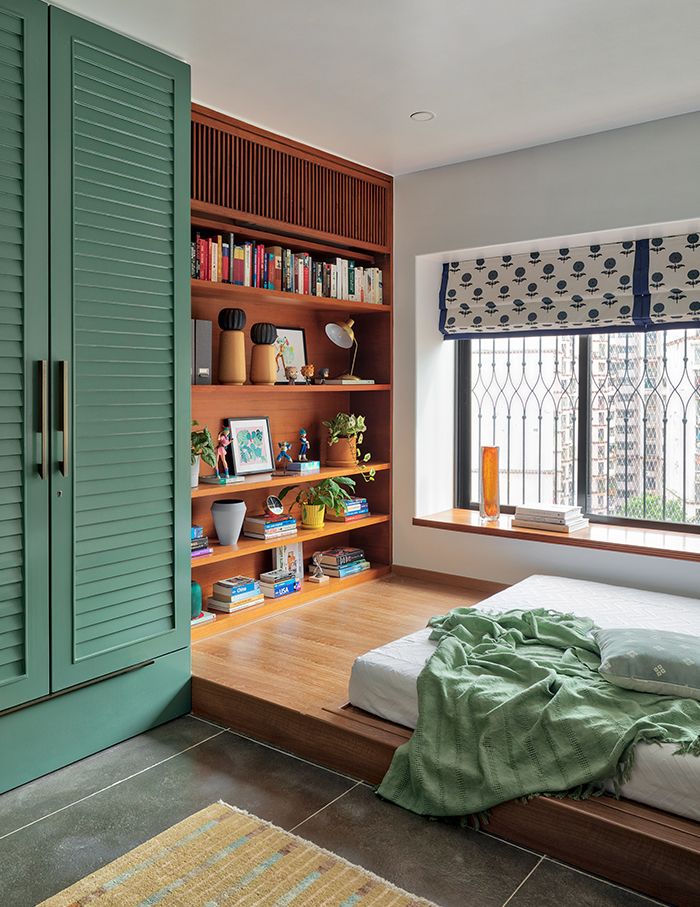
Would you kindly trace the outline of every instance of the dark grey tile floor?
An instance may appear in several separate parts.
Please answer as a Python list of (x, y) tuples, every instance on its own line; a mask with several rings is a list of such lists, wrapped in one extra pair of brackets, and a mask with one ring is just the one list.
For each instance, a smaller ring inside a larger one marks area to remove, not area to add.
[(579, 907), (650, 907), (651, 901), (489, 836), (421, 818), (378, 800), (367, 786), (189, 716), (153, 730), (8, 793), (0, 796), (0, 902), (3, 907), (31, 907), (219, 798), (296, 833), (444, 907), (502, 907), (544, 907), (575, 904)]

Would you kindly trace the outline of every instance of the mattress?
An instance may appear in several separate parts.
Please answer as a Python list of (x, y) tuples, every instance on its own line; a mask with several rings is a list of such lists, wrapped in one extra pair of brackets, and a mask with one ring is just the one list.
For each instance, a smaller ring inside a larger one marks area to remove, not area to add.
[[(535, 575), (481, 602), (478, 607), (489, 612), (518, 608), (548, 608), (589, 617), (602, 628), (642, 628), (650, 630), (668, 630), (700, 636), (700, 600), (559, 577)], [(424, 665), (435, 649), (435, 643), (429, 640), (430, 630), (424, 629), (359, 656), (353, 665), (349, 687), (349, 700), (354, 706), (409, 728), (415, 728), (418, 714), (416, 680)], [(637, 748), (634, 768), (629, 781), (621, 789), (622, 795), (629, 799), (700, 821), (700, 757), (689, 755), (674, 755), (675, 745), (639, 744)]]

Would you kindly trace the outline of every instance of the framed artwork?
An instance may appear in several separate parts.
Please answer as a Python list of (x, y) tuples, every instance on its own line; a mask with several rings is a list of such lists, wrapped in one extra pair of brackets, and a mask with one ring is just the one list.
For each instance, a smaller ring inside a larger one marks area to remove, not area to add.
[(273, 553), (274, 559), (274, 568), (286, 570), (294, 574), (297, 580), (303, 581), (304, 577), (304, 567), (303, 546), (301, 542), (284, 544), (274, 549)]
[(288, 366), (297, 366), (298, 372), (295, 383), (305, 383), (305, 379), (301, 374), (301, 367), (307, 364), (305, 333), (304, 328), (277, 327), (277, 338), (275, 342), (275, 360), (277, 368), (276, 379), (277, 384), (288, 384), (284, 369)]
[(231, 457), (231, 463), (234, 473), (241, 476), (263, 473), (268, 473), (274, 470), (274, 458), (268, 417), (250, 417), (248, 418), (229, 418), (227, 422), (231, 432), (231, 441), (229, 449)]

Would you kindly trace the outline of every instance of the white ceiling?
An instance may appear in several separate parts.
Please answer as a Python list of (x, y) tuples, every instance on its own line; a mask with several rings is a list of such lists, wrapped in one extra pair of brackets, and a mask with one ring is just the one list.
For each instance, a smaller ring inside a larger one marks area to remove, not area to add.
[[(61, 0), (59, 5), (177, 55), (191, 63), (193, 100), (395, 175), (700, 109), (700, 1), (692, 0), (328, 0)], [(421, 108), (436, 111), (435, 121), (415, 124), (408, 115)]]

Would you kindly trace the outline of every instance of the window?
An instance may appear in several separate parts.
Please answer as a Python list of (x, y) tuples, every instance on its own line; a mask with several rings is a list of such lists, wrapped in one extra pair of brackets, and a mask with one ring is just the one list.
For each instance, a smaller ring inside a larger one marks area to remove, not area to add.
[(514, 338), (500, 337), (459, 342), (457, 378), (459, 409), (457, 506), (470, 507), (477, 501), (479, 450), (483, 444), (500, 446), (501, 504), (507, 508), (526, 501), (580, 504), (590, 517), (607, 520), (640, 520), (700, 526), (700, 329), (670, 329), (656, 332)]

